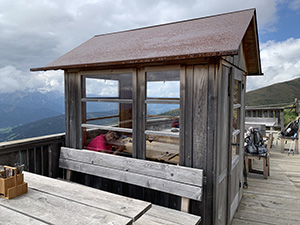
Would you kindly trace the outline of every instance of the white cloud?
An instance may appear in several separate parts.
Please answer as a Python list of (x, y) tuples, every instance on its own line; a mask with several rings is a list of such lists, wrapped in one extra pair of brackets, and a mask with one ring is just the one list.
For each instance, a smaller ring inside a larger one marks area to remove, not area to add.
[(289, 2), (288, 0), (288, 5), (289, 9), (294, 10), (299, 10), (300, 8), (300, 0), (290, 0)]
[(266, 43), (261, 44), (261, 49), (260, 56), (261, 54), (262, 69), (265, 76), (259, 77), (248, 77), (248, 85), (247, 89), (248, 91), (280, 82), (282, 82), (300, 77), (300, 39), (295, 39), (291, 38), (287, 40), (282, 42), (269, 41)]
[(55, 90), (63, 93), (64, 89), (63, 90), (64, 86), (63, 82), (64, 78), (62, 71), (51, 71), (34, 73), (26, 72), (19, 70), (12, 66), (8, 66), (0, 69), (0, 93), (8, 93), (13, 92), (17, 90), (21, 91), (28, 90), (36, 90), (42, 92), (52, 91)]

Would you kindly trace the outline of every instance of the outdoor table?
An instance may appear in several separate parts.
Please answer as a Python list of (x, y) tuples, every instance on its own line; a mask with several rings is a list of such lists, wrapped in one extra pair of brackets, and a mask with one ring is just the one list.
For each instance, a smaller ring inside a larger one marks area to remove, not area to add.
[[(152, 141), (151, 144), (148, 140), (146, 143), (146, 156), (147, 158), (152, 160), (166, 162), (174, 164), (178, 164), (179, 162), (179, 146), (175, 144), (168, 143), (157, 141)], [(126, 147), (125, 151), (124, 152), (132, 154), (132, 143), (129, 142), (125, 139), (124, 143)]]
[(253, 125), (251, 126), (260, 125), (265, 125), (266, 127), (270, 127), (271, 130), (273, 130), (273, 126), (274, 127), (276, 123), (274, 122), (250, 122), (246, 121), (245, 124), (248, 125)]
[(65, 224), (63, 225), (72, 224), (131, 224), (139, 218), (151, 208), (151, 203), (114, 194), (79, 184), (47, 177), (27, 172), (24, 172), (24, 178), (28, 185), (28, 193), (9, 200), (0, 197), (0, 224)]

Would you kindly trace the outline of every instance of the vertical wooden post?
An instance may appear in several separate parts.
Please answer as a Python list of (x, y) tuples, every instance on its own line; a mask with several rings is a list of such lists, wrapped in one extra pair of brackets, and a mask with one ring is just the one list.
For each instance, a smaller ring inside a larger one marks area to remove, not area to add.
[(139, 71), (134, 71), (132, 75), (133, 75), (133, 103), (134, 101), (133, 110), (133, 145), (134, 143), (132, 157), (142, 159), (146, 159), (146, 143), (144, 131), (146, 128), (146, 114), (145, 101), (146, 85), (145, 68), (141, 68), (137, 70)]
[[(86, 123), (87, 116), (86, 109), (86, 102), (81, 102), (81, 111), (82, 109), (81, 115), (82, 123)], [(86, 98), (86, 80), (84, 76), (82, 76), (81, 79), (81, 96), (82, 98)], [(87, 146), (86, 140), (87, 136), (86, 128), (81, 128), (82, 132), (82, 147), (83, 147)]]
[[(82, 82), (80, 74), (76, 70), (72, 71), (65, 71), (65, 121), (66, 125), (65, 146), (80, 149), (82, 148), (82, 130), (81, 126), (82, 122), (82, 105), (81, 101), (82, 93)], [(67, 179), (70, 180), (71, 178), (71, 171), (67, 171)]]
[(295, 98), (295, 110), (298, 115), (300, 111), (299, 110), (299, 102), (297, 98)]
[(285, 129), (284, 128), (284, 110), (283, 107), (280, 111), (280, 122), (281, 130)]
[(66, 122), (66, 147), (70, 147), (80, 149), (82, 148), (82, 131), (81, 127), (82, 121), (82, 116), (81, 93), (82, 95), (81, 88), (81, 78), (79, 73), (75, 71), (66, 71), (65, 74), (65, 80), (66, 84), (65, 89), (65, 104), (66, 110), (65, 108)]
[(48, 156), (49, 160), (48, 169), (48, 176), (54, 178), (58, 177), (59, 160), (60, 152), (60, 147), (59, 143), (52, 143), (54, 144), (50, 144), (48, 148)]
[(194, 74), (193, 73), (193, 66), (182, 66), (180, 72), (180, 122), (181, 130), (185, 131), (180, 133), (180, 143), (179, 160), (179, 164), (183, 166), (192, 167), (192, 159), (193, 127), (193, 120), (191, 114), (193, 110), (193, 81)]
[(284, 153), (284, 141), (285, 141), (282, 137), (281, 139), (281, 153)]
[(181, 211), (189, 213), (189, 206), (190, 200), (187, 198), (182, 197), (181, 200)]
[[(191, 124), (192, 130), (192, 142), (190, 147), (192, 151), (192, 168), (203, 168), (204, 176), (208, 178), (204, 180), (204, 185), (203, 189), (204, 193), (202, 202), (190, 201), (190, 210), (191, 212), (202, 216), (203, 220), (203, 224), (212, 224), (213, 219), (214, 195), (214, 177), (215, 169), (214, 165), (215, 147), (214, 143), (215, 137), (216, 105), (214, 104), (216, 99), (215, 92), (216, 90), (214, 85), (215, 77), (215, 65), (212, 61), (212, 64), (194, 65), (191, 87), (193, 90), (191, 98), (187, 100), (192, 102), (192, 111), (189, 113), (192, 118)], [(186, 133), (185, 135), (186, 139), (188, 137)]]

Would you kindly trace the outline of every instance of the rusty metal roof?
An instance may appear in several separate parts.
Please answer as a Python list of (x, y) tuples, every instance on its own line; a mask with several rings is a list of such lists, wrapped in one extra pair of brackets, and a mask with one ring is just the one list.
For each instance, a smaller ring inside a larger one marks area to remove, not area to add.
[[(249, 9), (235, 12), (172, 23), (137, 29), (95, 36), (81, 45), (62, 56), (44, 67), (36, 68), (32, 68), (30, 71), (63, 69), (115, 65), (168, 61), (182, 59), (190, 59), (194, 58), (233, 55), (238, 54), (238, 50), (249, 26), (255, 15), (255, 9)], [(256, 49), (253, 50), (258, 51), (258, 40), (257, 36), (249, 39), (257, 43)], [(253, 73), (260, 72), (260, 60), (258, 55), (258, 66), (258, 70)]]

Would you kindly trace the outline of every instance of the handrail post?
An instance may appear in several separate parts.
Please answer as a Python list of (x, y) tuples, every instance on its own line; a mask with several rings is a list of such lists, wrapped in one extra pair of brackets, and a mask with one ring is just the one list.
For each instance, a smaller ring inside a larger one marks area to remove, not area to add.
[(52, 143), (54, 144), (50, 144), (48, 148), (49, 166), (48, 172), (49, 170), (48, 176), (54, 178), (58, 177), (58, 167), (59, 163), (60, 147), (59, 143)]
[(298, 115), (299, 113), (299, 102), (297, 98), (295, 98), (295, 110)]

